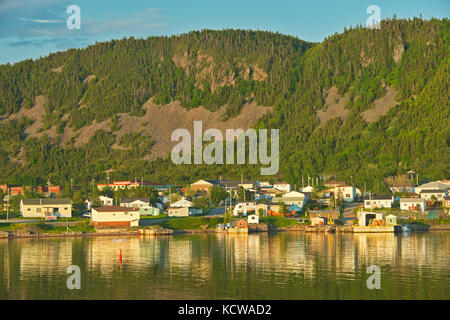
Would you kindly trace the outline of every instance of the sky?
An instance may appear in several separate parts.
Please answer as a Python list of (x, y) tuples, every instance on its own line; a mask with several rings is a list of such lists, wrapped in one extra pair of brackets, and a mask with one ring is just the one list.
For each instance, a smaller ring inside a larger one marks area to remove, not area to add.
[[(441, 18), (449, 16), (450, 0), (400, 0), (396, 1), (380, 0), (315, 0), (311, 1), (293, 0), (124, 0), (117, 1), (107, 0), (0, 0), (0, 64), (13, 63), (30, 58), (35, 59), (53, 52), (61, 51), (71, 48), (81, 48), (98, 42), (132, 36), (145, 38), (154, 35), (173, 35), (201, 29), (246, 29), (272, 31), (295, 36), (304, 40), (318, 42), (337, 32), (342, 32), (344, 28), (360, 24), (364, 25), (373, 12), (367, 13), (367, 8), (371, 5), (379, 6), (381, 19), (388, 18), (396, 14), (398, 18), (429, 17)], [(70, 5), (76, 5), (80, 10), (79, 28), (68, 29), (67, 20), (74, 22), (70, 17), (75, 11), (66, 12)]]

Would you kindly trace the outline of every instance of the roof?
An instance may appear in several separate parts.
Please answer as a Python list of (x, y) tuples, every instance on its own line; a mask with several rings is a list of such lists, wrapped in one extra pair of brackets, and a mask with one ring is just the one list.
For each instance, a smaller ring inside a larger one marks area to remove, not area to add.
[(446, 190), (436, 190), (428, 189), (424, 189), (419, 192), (421, 193), (446, 193)]
[(424, 202), (425, 200), (426, 199), (418, 198), (402, 198), (401, 197), (400, 202)]
[(369, 196), (362, 198), (365, 200), (392, 200), (393, 198), (393, 196), (387, 195), (371, 195), (373, 196)]
[(122, 203), (131, 203), (135, 201), (139, 200), (143, 202), (148, 203), (150, 202), (150, 198), (142, 197), (138, 197), (134, 198), (121, 198), (120, 201)]
[(220, 182), (218, 183), (226, 187), (233, 188), (233, 187), (236, 188), (243, 184), (255, 184), (255, 182), (251, 180), (241, 180), (243, 181), (237, 180), (222, 180), (224, 181), (219, 180)]
[(331, 181), (329, 182), (325, 182), (324, 185), (327, 186), (331, 186), (346, 185), (346, 183), (342, 181)]
[(217, 185), (221, 183), (221, 182), (228, 181), (226, 180), (208, 179), (202, 179), (190, 184), (193, 185), (204, 185), (204, 182), (209, 183), (207, 184)]
[(432, 182), (426, 183), (422, 185), (416, 187), (416, 189), (425, 190), (445, 190), (449, 188), (448, 184), (439, 182), (440, 181), (434, 181)]
[(48, 198), (42, 199), (44, 198), (41, 198), (37, 199), (22, 199), (22, 203), (25, 205), (58, 205), (71, 204), (72, 200), (69, 198), (62, 198), (58, 199), (52, 198)]
[(305, 201), (305, 198), (303, 197), (274, 197), (272, 200), (275, 202), (280, 202), (297, 201)]
[(117, 206), (104, 206), (100, 207), (94, 208), (97, 212), (125, 212), (134, 211), (138, 211), (141, 209), (137, 208), (133, 208)]

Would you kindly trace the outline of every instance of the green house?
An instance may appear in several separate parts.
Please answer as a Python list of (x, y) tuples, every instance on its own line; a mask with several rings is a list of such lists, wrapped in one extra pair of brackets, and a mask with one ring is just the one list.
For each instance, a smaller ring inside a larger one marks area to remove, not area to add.
[(140, 208), (140, 215), (143, 216), (156, 216), (160, 214), (160, 209), (158, 208), (153, 207), (149, 206), (145, 206)]

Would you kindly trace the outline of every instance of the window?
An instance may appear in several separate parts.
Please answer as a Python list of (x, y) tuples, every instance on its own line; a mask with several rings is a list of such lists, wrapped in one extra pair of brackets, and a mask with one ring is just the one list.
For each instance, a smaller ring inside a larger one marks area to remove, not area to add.
[[(42, 211), (42, 209), (40, 208), (36, 208), (36, 212), (39, 213), (43, 212)], [(29, 210), (29, 209), (28, 208), (28, 210)]]
[(29, 208), (27, 208), (27, 211), (31, 211), (31, 209)]

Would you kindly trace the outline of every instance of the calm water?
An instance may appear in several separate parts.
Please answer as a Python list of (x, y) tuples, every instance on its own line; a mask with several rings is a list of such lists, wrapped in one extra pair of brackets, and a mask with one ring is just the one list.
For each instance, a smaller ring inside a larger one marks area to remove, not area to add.
[[(437, 232), (406, 235), (382, 234), (316, 234), (294, 233), (235, 235), (198, 235), (163, 237), (127, 237), (125, 242), (118, 242), (106, 237), (63, 239), (53, 239), (0, 241), (0, 299), (450, 299), (450, 232)], [(81, 269), (81, 290), (68, 290), (66, 286), (66, 268), (70, 265), (78, 265)], [(365, 272), (370, 264), (381, 267), (381, 290), (369, 290), (365, 284), (369, 275)], [(119, 261), (120, 248), (123, 253), (122, 266)]]

